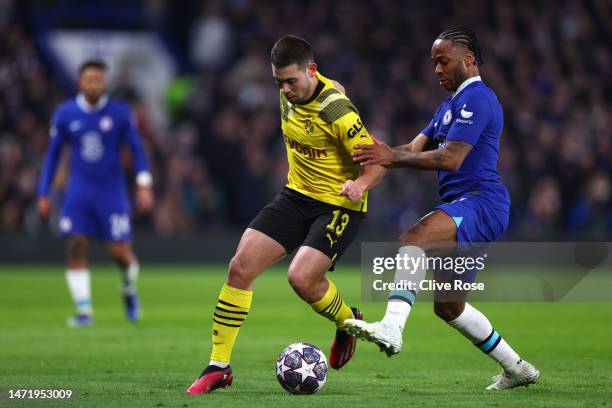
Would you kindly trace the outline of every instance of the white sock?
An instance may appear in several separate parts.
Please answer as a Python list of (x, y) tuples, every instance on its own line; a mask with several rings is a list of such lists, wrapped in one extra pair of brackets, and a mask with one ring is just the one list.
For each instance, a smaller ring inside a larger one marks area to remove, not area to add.
[(66, 272), (66, 277), (69, 290), (72, 298), (76, 306), (77, 314), (92, 315), (91, 289), (91, 281), (89, 269), (84, 268), (82, 269), (68, 269)]
[(408, 301), (410, 295), (403, 295), (405, 300), (398, 299), (394, 296), (402, 296), (393, 291), (394, 299), (390, 298), (388, 302), (386, 312), (381, 322), (386, 325), (399, 327), (400, 331), (403, 332), (404, 327), (412, 307), (412, 303), (415, 295), (410, 292), (406, 291), (412, 295), (412, 300)]
[(229, 366), (229, 362), (221, 362), (213, 360), (210, 360), (209, 365), (212, 365), (217, 366), (221, 368), (225, 368)]
[(137, 280), (139, 273), (139, 263), (136, 261), (134, 261), (129, 264), (127, 268), (123, 269), (122, 274), (123, 272), (123, 288), (124, 294), (133, 295), (137, 293), (136, 286)]
[(426, 268), (426, 259), (424, 251), (420, 248), (416, 246), (405, 246), (400, 248), (398, 252), (401, 258), (402, 266), (407, 266), (402, 263), (405, 258), (408, 262), (408, 268), (400, 268), (399, 264), (394, 276), (394, 283), (401, 283), (410, 282), (414, 284), (414, 290), (395, 290), (390, 292), (386, 312), (382, 320), (383, 324), (399, 327), (402, 332), (410, 312), (418, 290), (420, 282), (425, 278)]
[(520, 357), (499, 334), (495, 331), (487, 318), (483, 314), (466, 302), (464, 311), (455, 319), (447, 323), (456, 329), (473, 343), (486, 354), (501, 365), (504, 370), (509, 373), (516, 373), (520, 370), (519, 365), (522, 361)]

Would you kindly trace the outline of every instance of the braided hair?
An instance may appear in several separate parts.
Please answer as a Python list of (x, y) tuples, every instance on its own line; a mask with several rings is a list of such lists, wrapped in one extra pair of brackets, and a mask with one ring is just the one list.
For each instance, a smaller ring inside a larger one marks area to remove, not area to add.
[(480, 48), (479, 42), (474, 32), (470, 29), (466, 27), (456, 27), (447, 30), (438, 35), (437, 39), (450, 40), (455, 45), (461, 46), (474, 53), (476, 61), (476, 65), (480, 65), (484, 64)]

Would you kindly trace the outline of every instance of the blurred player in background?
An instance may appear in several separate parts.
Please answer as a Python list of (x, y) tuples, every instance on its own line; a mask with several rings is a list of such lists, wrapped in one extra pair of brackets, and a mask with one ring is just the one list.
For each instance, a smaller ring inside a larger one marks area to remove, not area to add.
[(372, 165), (356, 166), (351, 157), (355, 145), (373, 143), (354, 106), (344, 94), (342, 86), (318, 73), (311, 46), (307, 41), (295, 36), (285, 36), (272, 47), (271, 58), (273, 76), (280, 91), (281, 124), (287, 152), (289, 171), (287, 184), (255, 218), (243, 234), (235, 255), (229, 265), (228, 278), (222, 289), (213, 316), (212, 339), (212, 351), (209, 364), (188, 390), (190, 394), (208, 393), (231, 384), (233, 380), (230, 364), (231, 353), (240, 328), (250, 309), (255, 279), (270, 266), (288, 254), (298, 249), (288, 271), (289, 282), (298, 295), (311, 306), (314, 311), (334, 322), (337, 329), (330, 356), (330, 367), (339, 369), (349, 361), (355, 351), (355, 338), (342, 330), (345, 319), (362, 319), (360, 311), (347, 305), (332, 281), (325, 276), (354, 239), (367, 211), (367, 190), (378, 183), (386, 171), (382, 166)]
[[(469, 28), (456, 28), (441, 33), (433, 43), (431, 56), (440, 85), (453, 94), (442, 102), (430, 123), (411, 143), (393, 149), (383, 143), (356, 147), (355, 160), (360, 163), (438, 171), (439, 191), (443, 203), (425, 216), (399, 238), (405, 251), (413, 258), (436, 255), (450, 254), (459, 247), (494, 242), (501, 236), (508, 226), (510, 204), (509, 195), (496, 169), (499, 157), (499, 140), (503, 126), (503, 111), (495, 93), (481, 81), (478, 66), (483, 63), (478, 40)], [(534, 366), (523, 360), (493, 328), (489, 321), (482, 313), (465, 301), (466, 292), (436, 291), (434, 295), (434, 309), (436, 314), (472, 342), (485, 353), (501, 365), (502, 372), (487, 389), (494, 390), (511, 388), (536, 383), (540, 373)], [(417, 292), (405, 290), (391, 292), (386, 313), (382, 321), (373, 323), (355, 320), (346, 321), (347, 331), (374, 342), (390, 355), (400, 352), (402, 345), (402, 333)], [(439, 282), (455, 279), (471, 282), (475, 281), (477, 269), (472, 269), (469, 273), (449, 275), (440, 271), (434, 271), (434, 279)], [(422, 151), (430, 139), (439, 147), (430, 151)], [(423, 278), (426, 270), (420, 270), (416, 274)]]
[(139, 317), (139, 302), (136, 289), (136, 282), (139, 271), (138, 261), (132, 249), (131, 236), (130, 208), (125, 177), (121, 164), (121, 150), (125, 143), (129, 145), (133, 157), (137, 187), (137, 203), (142, 210), (149, 211), (154, 203), (151, 172), (130, 109), (124, 104), (109, 98), (107, 94), (106, 66), (102, 61), (92, 60), (83, 63), (78, 72), (78, 85), (80, 92), (77, 96), (61, 105), (56, 111), (52, 119), (48, 149), (42, 170), (39, 186), (37, 207), (40, 215), (45, 218), (49, 218), (51, 206), (48, 196), (64, 144), (70, 144), (70, 178), (60, 215), (59, 228), (67, 243), (67, 254), (68, 268), (66, 275), (69, 290), (76, 307), (76, 315), (67, 322), (71, 326), (87, 326), (93, 323), (88, 250), (91, 237), (105, 242), (108, 251), (123, 273), (123, 293), (127, 318), (135, 322)]

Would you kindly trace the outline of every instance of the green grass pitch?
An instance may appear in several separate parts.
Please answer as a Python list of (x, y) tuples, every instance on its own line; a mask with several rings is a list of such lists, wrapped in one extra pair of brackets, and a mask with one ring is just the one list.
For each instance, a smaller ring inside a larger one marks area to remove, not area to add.
[[(120, 300), (118, 275), (111, 266), (93, 266), (93, 297), (96, 322), (94, 327), (76, 330), (66, 328), (65, 319), (74, 311), (66, 289), (62, 266), (5, 266), (0, 267), (0, 406), (151, 407), (273, 407), (409, 406), (414, 407), (601, 407), (612, 405), (612, 308), (610, 303), (481, 303), (477, 306), (489, 317), (495, 327), (524, 357), (538, 366), (542, 373), (541, 382), (534, 386), (504, 392), (490, 393), (483, 390), (499, 367), (462, 337), (435, 317), (430, 303), (417, 303), (406, 329), (404, 351), (390, 360), (370, 344), (359, 342), (355, 359), (340, 371), (331, 371), (325, 389), (313, 396), (295, 396), (287, 393), (276, 383), (274, 360), (285, 345), (304, 340), (317, 345), (328, 355), (334, 330), (330, 322), (318, 316), (291, 291), (282, 268), (270, 269), (256, 283), (253, 307), (239, 336), (232, 360), (235, 379), (233, 386), (205, 396), (189, 396), (184, 392), (207, 362), (210, 349), (210, 316), (225, 275), (225, 266), (143, 265), (140, 282), (140, 292), (143, 305), (143, 320), (135, 325), (125, 322)], [(347, 301), (352, 304), (359, 303), (360, 276), (357, 268), (341, 266), (331, 275)], [(75, 395), (69, 400), (8, 400), (8, 389), (72, 389)], [(382, 317), (384, 303), (361, 303), (364, 314), (371, 319)]]

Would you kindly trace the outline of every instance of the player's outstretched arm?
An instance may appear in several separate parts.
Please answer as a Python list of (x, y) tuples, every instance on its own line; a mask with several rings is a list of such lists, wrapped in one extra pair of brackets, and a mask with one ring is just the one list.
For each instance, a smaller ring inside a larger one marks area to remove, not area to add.
[[(455, 107), (455, 112), (450, 116), (459, 118), (452, 123), (445, 138), (445, 143), (438, 149), (425, 152), (417, 151), (416, 140), (410, 150), (391, 149), (388, 145), (380, 144), (373, 146), (366, 145), (356, 146), (356, 152), (352, 155), (355, 161), (364, 164), (379, 164), (389, 167), (405, 167), (426, 170), (439, 170), (451, 172), (458, 171), (464, 160), (478, 140), (484, 129), (494, 118), (494, 114), (486, 98), (481, 98), (478, 93), (466, 97), (463, 101), (463, 107)], [(437, 122), (434, 117), (427, 128), (423, 130), (420, 142), (426, 141), (425, 137), (433, 135)], [(470, 111), (464, 111), (465, 106), (470, 106)]]
[(396, 152), (393, 163), (393, 167), (404, 167), (427, 170), (440, 170), (452, 172), (458, 171), (464, 160), (471, 150), (473, 146), (467, 142), (455, 141), (447, 141), (444, 148), (423, 152)]
[(65, 135), (63, 128), (59, 122), (57, 112), (53, 119), (50, 134), (49, 142), (45, 158), (41, 170), (41, 175), (38, 188), (37, 210), (40, 216), (45, 219), (49, 217), (51, 209), (51, 205), (48, 197), (53, 179), (59, 162), (62, 149), (65, 139)]
[(152, 186), (153, 181), (149, 166), (139, 133), (136, 128), (134, 116), (128, 111), (129, 116), (126, 137), (133, 157), (136, 176), (136, 183), (138, 187), (136, 193), (136, 201), (138, 208), (144, 211), (150, 211), (154, 205), (154, 194)]
[(378, 143), (375, 145), (359, 145), (355, 146), (355, 151), (352, 155), (354, 161), (365, 165), (372, 164), (376, 164), (388, 167), (404, 167), (425, 170), (438, 170), (454, 172), (458, 170), (473, 146), (467, 142), (453, 141), (447, 141), (445, 147), (438, 149), (425, 152), (416, 152), (394, 149), (383, 143)]

